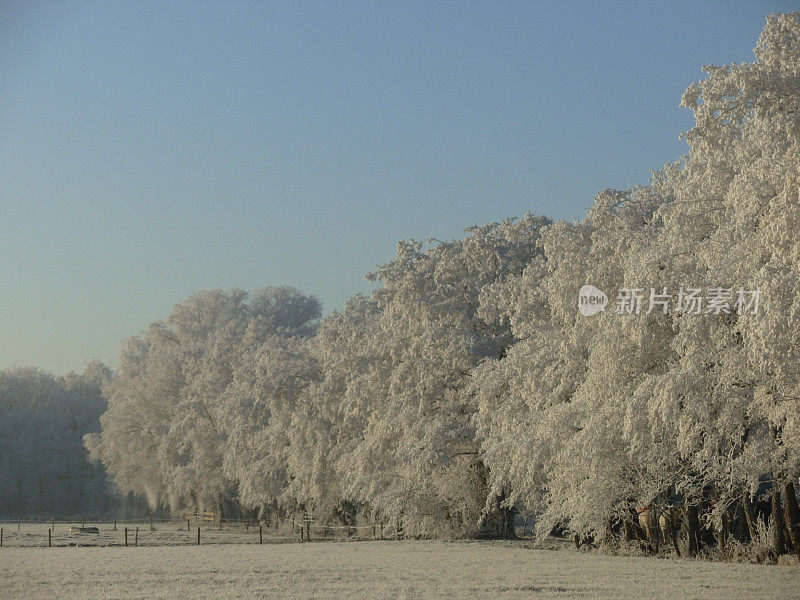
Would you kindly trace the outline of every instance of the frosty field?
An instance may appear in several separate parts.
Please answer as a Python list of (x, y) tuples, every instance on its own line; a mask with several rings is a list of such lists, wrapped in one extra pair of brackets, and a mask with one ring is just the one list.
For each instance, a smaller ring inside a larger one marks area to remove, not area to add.
[(68, 598), (77, 600), (104, 599), (332, 598), (336, 599), (441, 598), (505, 598), (567, 599), (571, 598), (638, 599), (792, 599), (800, 598), (800, 568), (794, 565), (774, 566), (612, 556), (566, 549), (554, 550), (533, 549), (520, 542), (365, 541), (268, 544), (238, 544), (199, 546), (93, 547), (9, 547), (0, 551), (0, 596), (3, 600)]

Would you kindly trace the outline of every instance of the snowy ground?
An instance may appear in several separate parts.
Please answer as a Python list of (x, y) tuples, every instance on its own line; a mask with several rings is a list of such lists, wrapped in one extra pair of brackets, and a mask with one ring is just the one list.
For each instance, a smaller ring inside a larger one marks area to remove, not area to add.
[(512, 598), (560, 599), (578, 598), (629, 599), (771, 599), (792, 600), (800, 598), (800, 569), (796, 565), (768, 566), (650, 558), (616, 557), (567, 549), (555, 550), (532, 549), (520, 542), (364, 541), (268, 544), (233, 544), (212, 546), (86, 547), (4, 547), (0, 552), (0, 598), (33, 600), (57, 598), (84, 599), (138, 599), (313, 598), (326, 599), (451, 598), (455, 599)]

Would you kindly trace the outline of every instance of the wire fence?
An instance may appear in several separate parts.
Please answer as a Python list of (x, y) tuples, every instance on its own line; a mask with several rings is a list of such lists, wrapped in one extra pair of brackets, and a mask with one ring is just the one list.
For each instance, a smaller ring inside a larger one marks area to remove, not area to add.
[(0, 519), (0, 547), (126, 546), (131, 547), (148, 546), (286, 543), (296, 541), (305, 542), (329, 539), (393, 539), (401, 535), (397, 528), (377, 523), (366, 523), (346, 525), (334, 525), (309, 518), (284, 520), (278, 527), (268, 527), (258, 521), (241, 518), (221, 518), (217, 515), (201, 512), (185, 514), (185, 519), (146, 517), (142, 518), (110, 519), (72, 518), (66, 517), (46, 519)]

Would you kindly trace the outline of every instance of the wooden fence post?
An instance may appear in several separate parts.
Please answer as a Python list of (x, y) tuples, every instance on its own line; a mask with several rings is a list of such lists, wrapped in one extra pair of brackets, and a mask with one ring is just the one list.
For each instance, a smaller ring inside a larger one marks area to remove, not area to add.
[[(260, 545), (263, 544), (263, 532), (262, 525), (259, 525), (259, 543)], [(1, 531), (3, 530), (0, 530), (0, 546), (2, 545), (1, 542)]]
[(2, 548), (3, 542), (3, 528), (0, 527), (0, 548)]
[(199, 547), (200, 543), (200, 527), (198, 527), (197, 530), (197, 544)]
[(126, 526), (124, 529), (124, 544), (126, 548), (128, 545), (128, 529)]
[(190, 531), (190, 520), (191, 519), (187, 518), (187, 531)]
[(18, 517), (18, 533), (20, 532), (21, 522), (21, 517)]
[(114, 526), (113, 530), (116, 531), (117, 529), (117, 520), (115, 517), (114, 522)]
[(135, 540), (134, 547), (138, 547), (138, 534), (139, 530), (138, 526), (136, 526), (135, 531)]
[(48, 547), (51, 547), (52, 545), (52, 529), (48, 529)]

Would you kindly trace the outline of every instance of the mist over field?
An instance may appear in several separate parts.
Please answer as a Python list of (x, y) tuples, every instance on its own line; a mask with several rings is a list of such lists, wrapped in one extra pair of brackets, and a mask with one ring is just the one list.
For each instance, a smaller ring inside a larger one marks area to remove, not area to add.
[(313, 292), (272, 281), (248, 291), (235, 287), (196, 291), (125, 339), (114, 365), (91, 359), (81, 371), (59, 376), (33, 366), (0, 369), (0, 570), (14, 597), (49, 598), (62, 593), (72, 598), (368, 597), (719, 598), (793, 597), (800, 593), (800, 119), (800, 12), (769, 14), (749, 60), (708, 67), (680, 98), (693, 123), (682, 135), (687, 153), (650, 173), (647, 184), (600, 190), (581, 220), (531, 212), (470, 227), (457, 236), (397, 242), (395, 255), (366, 273), (367, 287), (330, 312)]

